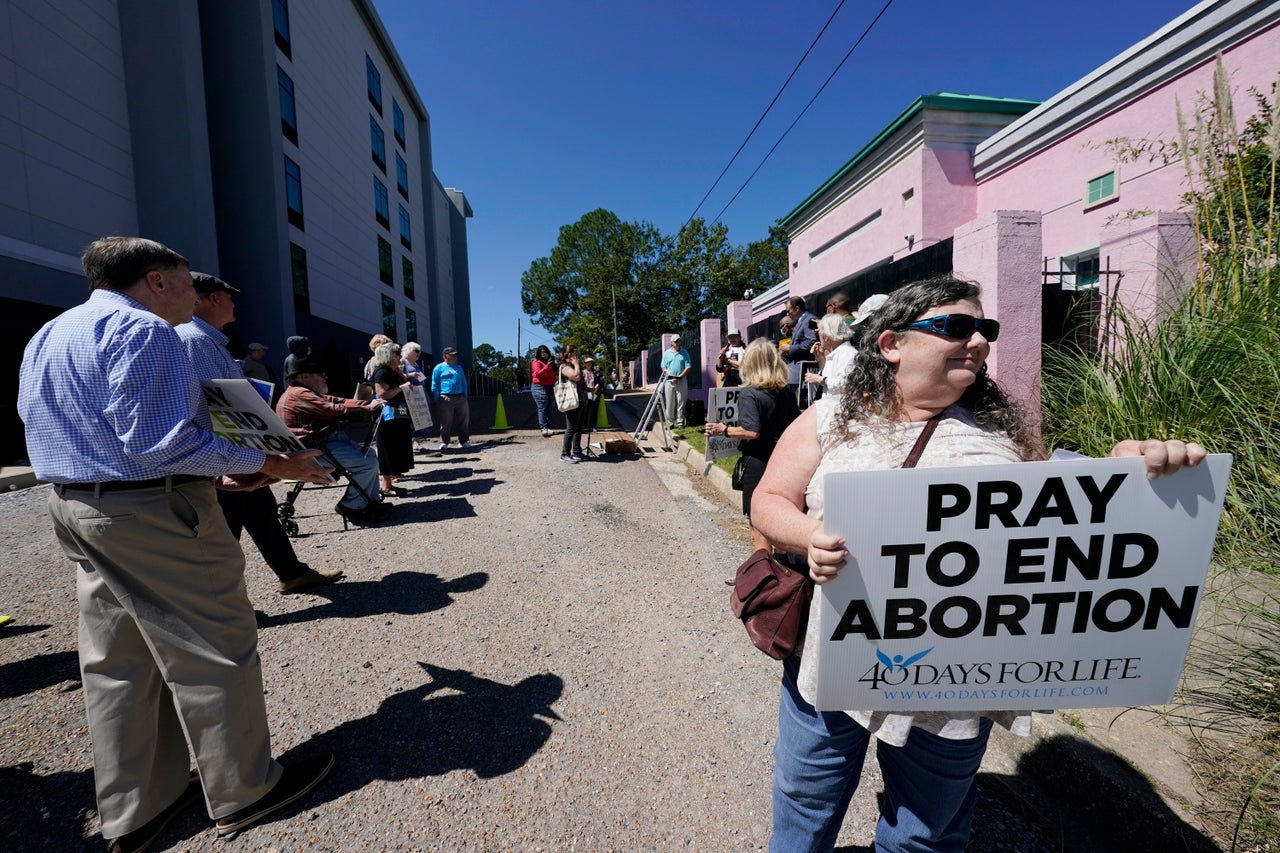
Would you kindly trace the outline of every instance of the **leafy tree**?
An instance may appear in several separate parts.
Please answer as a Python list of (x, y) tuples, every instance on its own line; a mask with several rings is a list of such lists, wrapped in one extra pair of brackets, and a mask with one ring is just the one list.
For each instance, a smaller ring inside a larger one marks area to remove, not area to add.
[(619, 358), (624, 359), (657, 340), (662, 332), (688, 329), (704, 318), (722, 316), (726, 304), (749, 292), (759, 293), (786, 277), (786, 234), (775, 226), (768, 239), (740, 248), (729, 242), (727, 226), (694, 219), (673, 236), (665, 236), (647, 222), (623, 222), (612, 212), (600, 208), (561, 228), (558, 241), (548, 257), (536, 259), (522, 276), (522, 307), (536, 323), (554, 334), (562, 344), (573, 344), (592, 353), (613, 355), (615, 319)]

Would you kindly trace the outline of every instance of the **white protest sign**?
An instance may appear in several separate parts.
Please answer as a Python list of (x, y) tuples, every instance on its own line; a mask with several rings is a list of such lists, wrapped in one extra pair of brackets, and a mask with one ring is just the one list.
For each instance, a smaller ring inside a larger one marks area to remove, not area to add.
[(237, 445), (276, 454), (306, 449), (280, 419), (247, 379), (214, 379), (202, 381), (203, 390), (215, 434)]
[[(707, 420), (712, 423), (722, 423), (727, 426), (738, 426), (738, 387), (718, 387), (708, 389)], [(707, 436), (706, 453), (705, 457), (708, 462), (740, 454), (739, 444), (741, 439), (722, 436)]]
[(406, 392), (406, 401), (414, 431), (428, 429), (433, 423), (430, 412), (430, 405), (424, 388), (421, 384), (413, 383)]
[(1232, 461), (1231, 455), (1211, 455), (1199, 467), (1149, 481), (1138, 458), (1069, 461), (830, 474), (825, 479), (824, 529), (845, 537), (850, 558), (833, 582), (818, 587), (817, 648), (804, 651), (817, 656), (817, 709), (824, 710), (975, 711), (1161, 704), (1171, 700), (1187, 651), (1211, 555)]

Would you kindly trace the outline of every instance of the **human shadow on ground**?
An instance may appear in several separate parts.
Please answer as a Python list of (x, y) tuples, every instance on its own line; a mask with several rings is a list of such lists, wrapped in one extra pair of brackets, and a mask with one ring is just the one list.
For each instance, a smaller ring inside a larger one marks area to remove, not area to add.
[(424, 614), (449, 606), (457, 593), (479, 590), (488, 582), (489, 574), (478, 571), (446, 582), (432, 573), (400, 571), (389, 574), (377, 581), (357, 581), (345, 580), (335, 584), (310, 588), (309, 594), (329, 600), (324, 603), (296, 611), (259, 617), (258, 628), (267, 628), (310, 621), (317, 619), (352, 618), (389, 614), (412, 615)]
[[(486, 780), (520, 769), (549, 739), (554, 731), (549, 721), (561, 720), (552, 707), (564, 691), (564, 680), (551, 672), (532, 675), (510, 685), (479, 677), (466, 670), (455, 670), (419, 662), (431, 679), (418, 687), (388, 696), (373, 714), (342, 723), (279, 756), (284, 763), (328, 750), (337, 758), (332, 772), (314, 792), (260, 822), (264, 825), (337, 800), (376, 781), (400, 781), (442, 775), (454, 770), (469, 770)], [(209, 824), (193, 813), (185, 815), (165, 836), (191, 837)]]
[(0, 641), (7, 637), (36, 633), (46, 630), (52, 626), (48, 624), (39, 624), (27, 625), (12, 623), (0, 628)]
[(33, 657), (0, 665), (0, 700), (9, 699), (68, 681), (80, 682), (80, 676), (77, 652), (57, 652), (37, 655)]
[(0, 836), (7, 839), (6, 850), (94, 851), (102, 849), (102, 840), (96, 833), (88, 838), (84, 837), (87, 825), (97, 823), (92, 814), (96, 806), (92, 771), (58, 772), (45, 776), (35, 774), (32, 762), (24, 762), (17, 765), (0, 767)]
[(456, 467), (440, 468), (417, 474), (408, 475), (405, 479), (415, 482), (430, 483), (441, 483), (468, 478), (480, 473), (495, 473), (495, 468), (480, 469), (464, 466)]
[(432, 493), (418, 495), (414, 498), (397, 501), (390, 522), (383, 525), (393, 527), (399, 523), (413, 523), (428, 522), (452, 519), (475, 518), (477, 514), (469, 501), (462, 497), (432, 497)]
[(494, 478), (478, 478), (461, 482), (436, 485), (427, 490), (422, 496), (429, 497), (437, 495), (454, 496), (472, 496), (488, 494), (496, 485), (501, 485), (504, 481)]
[(1143, 774), (1118, 755), (1084, 738), (1057, 734), (1042, 741), (1018, 760), (1018, 776), (1005, 781), (1031, 790), (1031, 798), (1044, 791), (1033, 804), (1055, 824), (1064, 842), (1063, 850), (1092, 850), (1096, 853), (1138, 853), (1176, 850), (1185, 853), (1216, 853), (1221, 849), (1213, 840), (1172, 810)]

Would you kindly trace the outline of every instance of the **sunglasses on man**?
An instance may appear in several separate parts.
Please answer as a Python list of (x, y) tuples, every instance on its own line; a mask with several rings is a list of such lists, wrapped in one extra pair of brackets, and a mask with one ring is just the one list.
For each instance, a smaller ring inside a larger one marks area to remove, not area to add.
[(963, 340), (969, 338), (976, 330), (989, 342), (996, 342), (1000, 327), (998, 322), (991, 319), (981, 319), (965, 314), (946, 314), (918, 320), (896, 329), (895, 331), (918, 330), (933, 332), (950, 338)]

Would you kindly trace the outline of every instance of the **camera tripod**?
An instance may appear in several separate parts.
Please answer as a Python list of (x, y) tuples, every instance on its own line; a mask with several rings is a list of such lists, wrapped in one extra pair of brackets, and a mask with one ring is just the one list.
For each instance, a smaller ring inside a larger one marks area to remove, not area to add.
[(667, 417), (664, 392), (666, 383), (668, 379), (668, 374), (664, 369), (632, 436), (636, 443), (648, 437), (647, 433), (651, 425), (659, 425), (663, 437), (662, 448), (670, 452), (673, 448), (670, 433), (667, 428)]

